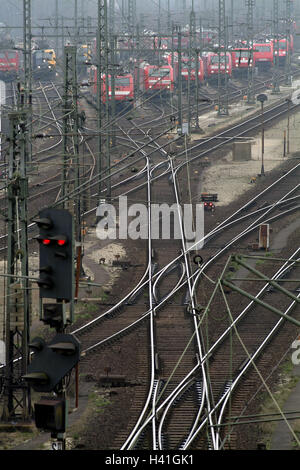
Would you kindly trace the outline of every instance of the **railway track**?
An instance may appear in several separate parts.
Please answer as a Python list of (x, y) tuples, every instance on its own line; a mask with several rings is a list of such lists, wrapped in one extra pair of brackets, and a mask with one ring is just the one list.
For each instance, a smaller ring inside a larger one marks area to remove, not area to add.
[[(127, 427), (114, 438), (113, 448), (131, 449), (137, 446), (156, 449), (170, 449), (189, 448), (192, 444), (219, 449), (223, 435), (216, 426), (223, 424), (223, 412), (218, 415), (217, 398), (224, 384), (216, 368), (216, 390), (212, 391), (208, 385), (206, 353), (197, 317), (186, 313), (186, 302), (181, 299), (187, 299), (191, 312), (196, 311), (198, 285), (201, 276), (222, 252), (226, 253), (229, 247), (248, 234), (275, 209), (287, 200), (297, 203), (299, 185), (291, 178), (290, 187), (274, 195), (269, 205), (249, 214), (253, 199), (217, 228), (212, 229), (205, 239), (207, 243), (222, 233), (226, 224), (229, 229), (245, 220), (246, 228), (228, 232), (223, 249), (212, 255), (215, 250), (211, 250), (209, 262), (195, 270), (191, 269), (190, 250), (186, 250), (184, 233), (177, 244), (155, 243), (150, 237), (139, 247), (146, 253), (144, 264), (147, 269), (139, 268), (132, 278), (137, 286), (111, 308), (84, 326), (73, 331), (84, 344), (83, 369), (89, 370), (92, 353), (98, 354), (99, 348), (121, 343), (123, 338), (134, 338), (139, 334), (145, 345), (138, 358), (139, 371), (134, 375), (136, 394), (131, 417)], [(185, 201), (177, 186), (183, 186), (185, 176), (180, 175), (188, 163), (180, 160), (186, 151), (171, 158), (164, 149), (164, 144), (159, 137), (151, 139), (140, 125), (133, 122), (133, 127), (124, 131), (129, 146), (142, 155), (137, 161), (144, 163), (137, 177), (145, 180), (136, 184), (137, 176), (128, 176), (115, 183), (116, 187), (127, 186), (121, 194), (133, 194), (135, 199), (145, 201), (149, 204), (162, 201), (179, 205)], [(192, 154), (189, 165), (208, 153), (221, 147), (220, 139), (229, 142), (246, 133), (256, 131), (260, 123), (259, 116), (196, 145), (189, 149)], [(283, 104), (273, 107), (266, 116), (266, 122), (282, 116), (286, 110)], [(199, 437), (204, 426), (208, 426), (210, 438), (208, 443)], [(91, 187), (98, 176), (91, 175), (87, 184)], [(140, 138), (129, 136), (132, 129), (140, 132)], [(279, 183), (275, 183), (263, 192), (263, 197)], [(288, 211), (281, 211), (276, 217), (283, 217)], [(226, 388), (223, 401), (227, 400), (228, 393)], [(163, 112), (157, 119), (166, 118)], [(299, 169), (296, 165), (291, 174)], [(151, 225), (149, 221), (149, 230), (151, 235)], [(297, 210), (296, 204), (291, 211)], [(299, 173), (294, 179), (299, 180)]]
[[(154, 390), (152, 391), (155, 398), (159, 395), (160, 387), (162, 386), (159, 384), (164, 383), (164, 381), (160, 382), (161, 378), (159, 381), (154, 381), (153, 384)], [(201, 382), (199, 379), (197, 382), (197, 386), (196, 391), (194, 390), (193, 392), (198, 399), (204, 395), (200, 393), (201, 387)], [(174, 439), (176, 440), (177, 438), (177, 444), (174, 444), (177, 449), (176, 445), (184, 445), (184, 440), (182, 436), (181, 437), (177, 435)], [(155, 440), (151, 442), (154, 447), (156, 446), (158, 441)], [(178, 424), (179, 419), (174, 419), (174, 425), (176, 429), (176, 423)], [(162, 445), (163, 438), (160, 438), (160, 445)], [(195, 359), (195, 352), (194, 351), (192, 355)], [(155, 310), (159, 311), (159, 308), (155, 307)], [(189, 424), (189, 426), (187, 424), (187, 429), (190, 425), (191, 428), (191, 424)], [(178, 309), (182, 311), (182, 307)], [(195, 409), (194, 411), (194, 415), (196, 413)], [(194, 400), (190, 400), (191, 403)], [(195, 389), (194, 385), (192, 388)], [(200, 399), (203, 401), (203, 398)], [(137, 439), (138, 438), (134, 439), (136, 441)], [(175, 278), (175, 282), (176, 284), (176, 280)], [(174, 311), (174, 307), (173, 305), (173, 309)], [(102, 344), (105, 342), (104, 340)], [(168, 392), (171, 393), (172, 395), (172, 392)], [(160, 146), (157, 147), (160, 148)], [(191, 415), (190, 412), (189, 415)], [(177, 260), (178, 262), (178, 257)], [(167, 296), (167, 291), (166, 294)], [(162, 329), (163, 331), (163, 326)], [(187, 339), (186, 337), (185, 340)], [(148, 438), (149, 440), (149, 435)], [(149, 441), (148, 444), (149, 446)]]

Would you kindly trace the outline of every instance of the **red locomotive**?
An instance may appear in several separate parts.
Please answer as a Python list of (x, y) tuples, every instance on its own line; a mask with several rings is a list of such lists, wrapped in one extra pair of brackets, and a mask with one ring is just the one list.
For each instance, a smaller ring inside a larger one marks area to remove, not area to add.
[[(189, 59), (183, 59), (182, 68), (182, 75), (185, 80), (188, 80), (189, 70)], [(200, 84), (204, 81), (204, 64), (202, 58), (199, 57), (199, 58), (198, 72)], [(190, 80), (192, 81), (196, 81), (196, 59), (192, 57), (191, 65), (191, 69)]]
[(273, 44), (274, 43), (271, 42), (267, 43), (254, 43), (253, 46), (253, 66), (259, 67), (262, 68), (268, 68), (272, 67), (274, 63), (273, 54)]
[(233, 49), (232, 54), (232, 60), (233, 70), (236, 71), (240, 72), (244, 71), (248, 71), (248, 68), (253, 66), (253, 64), (252, 51), (247, 48), (242, 47), (244, 48), (237, 48)]
[(0, 78), (3, 80), (15, 80), (19, 72), (20, 64), (20, 55), (18, 51), (14, 50), (0, 50)]
[[(284, 38), (279, 40), (279, 65), (284, 65), (286, 62), (286, 58), (288, 54), (288, 52), (292, 52), (291, 43), (289, 40), (288, 42), (286, 38)], [(274, 52), (274, 54), (277, 55), (277, 40), (272, 40), (271, 43), (272, 41)]]
[(140, 87), (141, 91), (147, 93), (158, 90), (165, 91), (174, 91), (174, 75), (173, 68), (169, 65), (163, 65), (159, 66), (155, 65), (149, 65), (148, 63), (142, 62), (140, 65)]
[[(115, 76), (115, 99), (118, 105), (124, 103), (122, 102), (132, 101), (134, 97), (134, 84), (133, 75), (129, 74), (124, 74)], [(92, 92), (95, 97), (97, 94), (97, 68), (93, 66), (92, 71)], [(105, 74), (102, 78), (102, 92), (101, 94), (103, 103), (106, 103), (106, 79)], [(111, 85), (111, 75), (109, 75), (109, 101), (111, 101), (112, 92)]]
[[(219, 73), (219, 54), (210, 52), (203, 55), (204, 67), (205, 75), (206, 79), (214, 79), (218, 77)], [(225, 75), (227, 73), (230, 78), (232, 75), (232, 59), (231, 55), (228, 51), (226, 54), (226, 59), (224, 53), (221, 53), (220, 60), (221, 61), (220, 65), (220, 69), (221, 75)], [(225, 71), (225, 60), (226, 61), (226, 73)]]

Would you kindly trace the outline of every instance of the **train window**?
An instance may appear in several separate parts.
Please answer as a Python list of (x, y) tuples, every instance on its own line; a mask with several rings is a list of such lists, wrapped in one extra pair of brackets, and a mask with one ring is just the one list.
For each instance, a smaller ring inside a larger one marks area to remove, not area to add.
[[(217, 55), (215, 56), (211, 56), (211, 63), (214, 64), (218, 64), (219, 62), (219, 56)], [(223, 56), (225, 55), (221, 56), (221, 63), (223, 63), (224, 65), (225, 61), (225, 56)], [(227, 63), (229, 59), (227, 56)]]
[(116, 86), (130, 86), (130, 78), (126, 77), (116, 77), (115, 84), (116, 82)]
[(271, 51), (271, 47), (266, 45), (267, 46), (255, 46), (255, 51), (258, 52), (269, 52)]
[(149, 72), (149, 76), (154, 77), (163, 77), (169, 75), (170, 71), (169, 69), (151, 69)]
[(242, 58), (249, 58), (249, 51), (241, 51), (240, 56)]

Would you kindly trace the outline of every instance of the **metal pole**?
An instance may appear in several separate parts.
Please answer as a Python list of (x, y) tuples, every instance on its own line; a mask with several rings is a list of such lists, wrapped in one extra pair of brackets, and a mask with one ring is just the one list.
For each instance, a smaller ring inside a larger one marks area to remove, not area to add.
[[(220, 116), (229, 115), (228, 87), (227, 59), (228, 40), (227, 35), (227, 22), (225, 6), (225, 0), (219, 0), (219, 44), (218, 53), (219, 59), (218, 82), (218, 100), (219, 104), (218, 109), (218, 115)], [(225, 68), (224, 73), (224, 88), (222, 87), (221, 72), (221, 57), (224, 56), (224, 64)]]
[[(191, 65), (195, 50), (196, 30), (196, 17), (194, 9), (194, 0), (192, 3), (192, 8), (190, 16), (189, 41), (189, 52), (188, 75), (188, 131), (190, 134), (191, 124), (191, 99), (190, 101), (191, 95)], [(198, 67), (196, 63), (195, 68), (195, 73), (197, 74)]]
[(280, 73), (279, 66), (279, 0), (273, 0), (273, 16), (274, 14), (273, 23), (273, 35), (275, 42), (275, 44), (273, 54), (274, 63), (273, 78), (273, 89), (272, 93), (276, 94), (280, 92), (279, 77)]
[(287, 101), (288, 103), (288, 108), (287, 125), (287, 154), (291, 153), (290, 152), (290, 109), (291, 101), (288, 97)]
[(261, 176), (265, 176), (264, 165), (264, 102), (261, 102), (261, 111), (262, 129), (262, 159), (261, 172)]
[(171, 31), (172, 26), (171, 21), (171, 13), (170, 4), (170, 0), (168, 0), (168, 4), (167, 6), (168, 10), (167, 23), (167, 28), (169, 34)]
[[(116, 76), (115, 67), (115, 51), (117, 47), (117, 36), (111, 36), (111, 61), (112, 65), (111, 76), (111, 115), (112, 123), (114, 123), (116, 114), (116, 109), (115, 90), (115, 74)], [(112, 124), (111, 132), (112, 134), (112, 146), (116, 146), (116, 136), (114, 124)]]
[(286, 0), (286, 58), (285, 67), (286, 79), (286, 83), (287, 87), (292, 85), (291, 66), (291, 35), (292, 13), (292, 4), (291, 0)]
[[(103, 76), (106, 75), (106, 90), (108, 87), (108, 37), (107, 14), (107, 0), (98, 0), (98, 23), (97, 46), (97, 103), (98, 135), (98, 154), (96, 170), (99, 179), (98, 182), (98, 197), (101, 199), (102, 186), (101, 179), (103, 177), (102, 173), (103, 165), (102, 158), (103, 160), (103, 136), (101, 132), (103, 125)], [(109, 104), (106, 96), (106, 118), (108, 115), (108, 106)], [(110, 184), (108, 180), (108, 195), (110, 192)], [(106, 156), (107, 160), (106, 162), (108, 165), (108, 156)], [(106, 146), (106, 150), (108, 149), (109, 143)]]
[[(25, 109), (20, 111), (9, 114), (10, 130), (10, 147), (8, 173), (8, 185), (7, 189), (8, 199), (8, 214), (7, 265), (6, 306), (6, 362), (4, 382), (4, 403), (2, 415), (2, 420), (6, 421), (21, 417), (23, 421), (27, 420), (31, 413), (31, 400), (30, 389), (27, 384), (23, 382), (22, 378), (27, 372), (27, 367), (29, 363), (29, 353), (30, 311), (29, 290), (30, 286), (28, 276), (29, 272), (28, 265), (28, 237), (27, 233), (28, 219), (27, 203), (28, 193), (28, 180), (26, 171), (27, 167), (26, 124), (28, 120)], [(20, 274), (21, 279), (17, 280)]]
[(55, 50), (57, 56), (58, 54), (58, 37), (59, 39), (58, 30), (58, 0), (55, 0), (55, 32), (56, 36), (55, 43)]
[(32, 62), (31, 39), (31, 0), (23, 0), (23, 17), (24, 21), (23, 26), (23, 36), (24, 58), (24, 95), (25, 105), (28, 109), (27, 116), (28, 137), (27, 142), (28, 147), (26, 151), (26, 157), (28, 160), (29, 165), (31, 165), (32, 159)]
[(248, 83), (247, 100), (248, 104), (254, 104), (255, 100), (254, 93), (254, 65), (253, 54), (254, 32), (254, 10), (255, 0), (247, 0), (248, 11), (247, 14), (247, 36), (248, 60)]
[(178, 125), (182, 133), (182, 123), (183, 125), (182, 118), (182, 47), (181, 49), (182, 44), (182, 42), (181, 44), (182, 38), (181, 27), (179, 26), (177, 27), (178, 35)]

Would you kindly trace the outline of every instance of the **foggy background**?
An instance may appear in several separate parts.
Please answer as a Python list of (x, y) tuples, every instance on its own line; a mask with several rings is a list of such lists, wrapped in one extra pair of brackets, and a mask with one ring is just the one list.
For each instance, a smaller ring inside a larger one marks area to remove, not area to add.
[[(32, 0), (32, 26), (47, 26), (54, 25), (55, 11), (56, 0)], [(8, 26), (17, 27), (22, 27), (23, 23), (23, 0), (0, 0), (0, 22), (4, 23)], [(141, 13), (145, 15), (145, 24), (153, 26), (157, 25), (159, 0), (136, 0), (137, 10), (137, 19)], [(209, 17), (211, 22), (217, 26), (218, 18), (218, 0), (194, 0), (194, 7), (198, 16), (204, 19)], [(79, 22), (82, 17), (87, 18), (88, 16), (92, 17), (94, 26), (97, 18), (97, 0), (77, 0)], [(184, 11), (186, 7), (186, 19), (190, 11), (193, 0), (170, 0), (172, 15), (172, 20), (185, 19)], [(58, 13), (59, 17), (64, 17), (65, 24), (72, 25), (72, 19), (74, 18), (75, 4), (75, 0), (58, 0)], [(272, 18), (272, 10), (273, 0), (256, 0), (256, 11), (257, 17), (266, 21)], [(226, 0), (226, 10), (230, 19), (231, 14), (232, 3), (234, 7), (234, 15), (238, 21), (239, 18), (246, 18), (246, 9), (244, 0)], [(162, 25), (167, 17), (168, 0), (160, 0), (161, 8), (161, 15)], [(294, 11), (300, 20), (300, 0), (294, 0)], [(115, 0), (116, 8), (116, 15), (118, 15), (123, 1), (126, 5), (128, 0)], [(16, 29), (11, 31), (12, 35), (16, 37), (22, 37), (22, 29)], [(280, 10), (283, 16), (285, 9), (285, 0), (280, 0)]]

